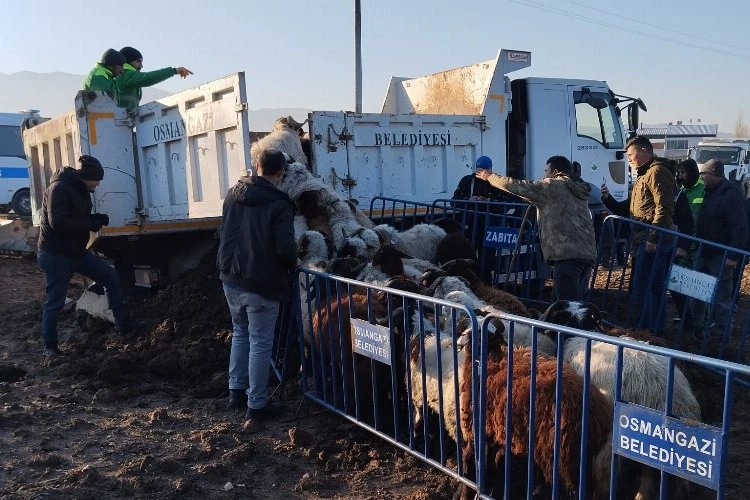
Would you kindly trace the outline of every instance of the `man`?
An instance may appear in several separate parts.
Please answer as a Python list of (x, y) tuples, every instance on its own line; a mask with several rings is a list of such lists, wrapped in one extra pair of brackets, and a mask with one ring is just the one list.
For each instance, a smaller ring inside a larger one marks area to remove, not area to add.
[(91, 213), (93, 206), (90, 195), (103, 179), (104, 173), (101, 163), (92, 156), (85, 155), (79, 158), (80, 166), (78, 170), (67, 167), (58, 171), (51, 177), (49, 186), (44, 193), (38, 247), (38, 264), (45, 274), (46, 286), (46, 298), (43, 306), (42, 335), (45, 356), (59, 355), (57, 328), (59, 311), (64, 305), (67, 288), (74, 273), (78, 272), (104, 286), (119, 334), (127, 334), (136, 325), (128, 321), (123, 302), (123, 298), (116, 270), (86, 249), (91, 231), (95, 233), (110, 222), (106, 214)]
[[(605, 184), (601, 186), (602, 200), (610, 211), (618, 215), (622, 215), (643, 223), (674, 231), (676, 228), (674, 220), (675, 178), (669, 160), (654, 156), (652, 144), (647, 137), (637, 136), (627, 141), (626, 150), (629, 162), (636, 171), (637, 178), (633, 186), (630, 198), (622, 202), (618, 202), (611, 197)], [(632, 276), (632, 298), (630, 311), (635, 313), (635, 326), (639, 328), (648, 328), (658, 335), (664, 332), (666, 303), (664, 294), (668, 259), (674, 246), (674, 238), (657, 231), (650, 230), (642, 226), (635, 226), (633, 235), (634, 257), (634, 268)]]
[[(748, 221), (746, 216), (744, 197), (739, 187), (724, 177), (724, 165), (719, 159), (711, 159), (700, 168), (700, 176), (703, 182), (705, 191), (702, 206), (698, 215), (696, 230), (696, 237), (712, 242), (740, 249), (744, 247), (748, 229)], [(742, 255), (704, 244), (700, 251), (698, 270), (718, 278), (714, 304), (713, 319), (716, 327), (722, 331), (730, 325), (733, 308), (733, 277)], [(708, 321), (705, 303), (696, 301), (693, 313), (697, 323), (696, 332), (706, 332)]]
[(228, 193), (224, 202), (217, 263), (233, 323), (233, 333), (229, 364), (229, 408), (247, 407), (246, 420), (261, 422), (274, 416), (277, 410), (268, 402), (267, 387), (274, 331), (281, 301), (289, 295), (291, 272), (296, 265), (297, 257), (293, 225), (293, 205), (289, 197), (278, 188), (288, 162), (281, 151), (269, 148), (259, 152), (255, 163), (256, 175), (242, 177)]
[(168, 79), (178, 73), (183, 79), (194, 73), (183, 67), (174, 68), (168, 67), (149, 72), (145, 72), (141, 71), (143, 67), (143, 57), (140, 51), (134, 48), (127, 46), (119, 50), (125, 59), (121, 74), (115, 80), (118, 92), (118, 105), (132, 111), (137, 110), (142, 96), (142, 88), (152, 86)]
[(552, 156), (547, 161), (543, 179), (539, 181), (523, 181), (497, 175), (486, 169), (478, 169), (475, 175), (480, 179), (488, 181), (492, 186), (520, 196), (537, 207), (540, 241), (545, 260), (554, 267), (554, 290), (557, 300), (581, 300), (587, 287), (587, 280), (597, 254), (593, 223), (588, 206), (589, 193), (592, 187), (573, 173), (571, 161), (562, 156)]
[[(694, 237), (698, 215), (704, 199), (704, 185), (699, 176), (698, 166), (694, 159), (686, 159), (677, 164), (676, 171), (676, 183), (679, 188), (678, 194), (675, 200), (675, 219), (680, 233), (688, 233), (681, 228), (679, 213), (683, 203), (687, 208), (691, 222), (689, 234)], [(675, 321), (683, 320), (682, 327), (684, 331), (691, 331), (693, 326), (691, 308), (687, 306), (688, 296), (671, 291), (675, 302), (675, 307), (677, 314)], [(681, 266), (693, 269), (695, 265), (695, 252), (697, 245), (689, 240), (682, 240), (676, 250), (676, 263)]]
[(117, 90), (114, 79), (122, 72), (125, 61), (125, 57), (119, 52), (113, 49), (108, 49), (102, 56), (101, 60), (88, 75), (84, 83), (83, 89), (93, 91), (105, 91), (111, 93), (117, 102)]

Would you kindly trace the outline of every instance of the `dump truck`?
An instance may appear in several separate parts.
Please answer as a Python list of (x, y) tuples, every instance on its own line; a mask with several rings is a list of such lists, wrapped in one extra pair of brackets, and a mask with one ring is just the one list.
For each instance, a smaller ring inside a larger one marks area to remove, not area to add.
[[(461, 177), (472, 171), (477, 156), (492, 156), (496, 172), (520, 178), (541, 178), (547, 157), (561, 153), (573, 159), (584, 179), (599, 187), (603, 177), (615, 199), (627, 198), (628, 172), (624, 158), (624, 133), (619, 114), (627, 108), (631, 131), (635, 129), (640, 100), (617, 95), (602, 81), (527, 78), (511, 81), (507, 75), (531, 65), (531, 52), (499, 50), (496, 59), (418, 78), (392, 78), (380, 113), (313, 111), (308, 118), (312, 143), (310, 168), (345, 199), (351, 199), (366, 212), (372, 199), (385, 196), (426, 202), (451, 196)], [(250, 131), (244, 73), (237, 73), (141, 106), (135, 115), (120, 107), (104, 92), (79, 91), (72, 111), (24, 131), (23, 140), (29, 167), (34, 224), (39, 224), (43, 193), (53, 172), (64, 166), (75, 166), (81, 154), (96, 156), (104, 166), (105, 177), (93, 195), (94, 211), (109, 214), (110, 224), (91, 237), (91, 246), (113, 259), (126, 282), (148, 286), (189, 269), (212, 244), (220, 219), (224, 195), (240, 176), (250, 170)]]

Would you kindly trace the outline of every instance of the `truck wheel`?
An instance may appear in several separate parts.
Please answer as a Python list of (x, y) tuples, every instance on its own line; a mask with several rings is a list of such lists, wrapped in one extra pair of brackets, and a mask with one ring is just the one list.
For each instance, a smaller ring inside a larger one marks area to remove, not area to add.
[(30, 189), (28, 188), (24, 188), (17, 191), (14, 195), (12, 199), (11, 205), (13, 210), (17, 215), (24, 216), (30, 216), (32, 212), (31, 208)]

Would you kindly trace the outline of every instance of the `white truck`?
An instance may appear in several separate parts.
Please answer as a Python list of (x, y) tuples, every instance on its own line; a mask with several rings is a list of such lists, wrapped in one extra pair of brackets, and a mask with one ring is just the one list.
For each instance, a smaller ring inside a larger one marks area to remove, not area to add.
[[(617, 200), (627, 197), (628, 180), (619, 107), (626, 104), (631, 130), (635, 128), (640, 100), (615, 95), (603, 81), (525, 78), (511, 82), (507, 74), (531, 65), (530, 52), (499, 50), (496, 59), (414, 79), (391, 78), (381, 113), (315, 111), (309, 115), (312, 141), (312, 169), (346, 198), (356, 200), (364, 210), (377, 195), (426, 202), (451, 196), (461, 177), (470, 172), (478, 155), (492, 156), (496, 172), (522, 178), (541, 178), (547, 156), (563, 154), (580, 165), (582, 177), (597, 187), (604, 180)], [(194, 262), (196, 249), (209, 247), (220, 221), (223, 198), (229, 187), (249, 168), (250, 133), (243, 72), (140, 106), (134, 119), (102, 92), (79, 92), (74, 110), (24, 132), (24, 148), (29, 161), (34, 224), (38, 224), (43, 192), (53, 172), (62, 166), (75, 166), (81, 154), (94, 155), (104, 164), (105, 176), (93, 197), (95, 210), (110, 215), (110, 224), (91, 240), (101, 252), (113, 257), (121, 270), (136, 269), (135, 282), (148, 285), (158, 273), (174, 275)]]
[(738, 181), (741, 185), (746, 196), (750, 196), (750, 177), (749, 173), (750, 165), (750, 139), (746, 138), (714, 138), (701, 141), (689, 151), (689, 157), (694, 159), (700, 168), (705, 163), (711, 159), (719, 159), (725, 164), (725, 175), (727, 179)]

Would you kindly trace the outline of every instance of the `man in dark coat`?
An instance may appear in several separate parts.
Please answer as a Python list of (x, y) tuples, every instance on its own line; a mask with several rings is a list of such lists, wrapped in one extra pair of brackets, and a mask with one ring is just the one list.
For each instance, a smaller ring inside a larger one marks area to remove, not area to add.
[(281, 301), (290, 294), (291, 273), (296, 265), (297, 256), (293, 225), (293, 205), (289, 197), (277, 188), (283, 177), (287, 164), (284, 153), (271, 148), (260, 151), (255, 166), (257, 175), (243, 177), (228, 192), (224, 202), (217, 263), (233, 325), (233, 333), (229, 364), (229, 407), (234, 408), (247, 407), (246, 420), (266, 421), (278, 412), (268, 401), (267, 387), (274, 332)]
[(49, 187), (44, 192), (37, 257), (40, 268), (45, 272), (46, 288), (46, 298), (43, 306), (42, 335), (45, 356), (59, 355), (57, 328), (59, 312), (64, 305), (67, 288), (74, 273), (79, 273), (90, 278), (105, 288), (118, 330), (122, 334), (129, 332), (133, 326), (127, 319), (117, 274), (113, 267), (86, 249), (91, 232), (97, 232), (110, 221), (106, 214), (92, 213), (93, 206), (90, 193), (94, 192), (105, 174), (100, 162), (92, 156), (85, 155), (79, 158), (80, 166), (78, 170), (67, 167), (57, 171), (51, 178)]
[[(698, 215), (696, 227), (696, 237), (743, 250), (747, 235), (748, 225), (743, 195), (739, 187), (724, 177), (724, 165), (719, 159), (711, 159), (701, 167), (700, 176), (705, 186), (704, 199)], [(743, 255), (706, 245), (701, 248), (698, 267), (699, 271), (717, 277), (716, 289), (713, 310), (713, 321), (721, 332), (730, 324), (733, 308), (732, 298), (733, 292), (733, 275)], [(696, 328), (699, 333), (705, 332), (709, 320), (705, 303), (696, 301), (693, 314), (697, 323)]]

